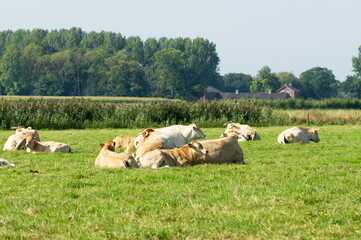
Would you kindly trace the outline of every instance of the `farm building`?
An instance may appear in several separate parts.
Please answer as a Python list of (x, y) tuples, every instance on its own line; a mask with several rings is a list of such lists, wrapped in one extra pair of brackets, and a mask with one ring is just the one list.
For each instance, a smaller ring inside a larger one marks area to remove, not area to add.
[(247, 98), (268, 99), (285, 99), (290, 98), (289, 94), (285, 92), (275, 93), (256, 93), (240, 92), (239, 93), (237, 89), (235, 92), (223, 92), (209, 85), (206, 89), (205, 96), (204, 94), (204, 99), (210, 100), (215, 99), (223, 99), (227, 98), (234, 99)]
[(292, 86), (292, 83), (285, 83), (284, 86), (277, 90), (276, 93), (285, 93), (290, 94), (288, 95), (292, 98), (299, 98), (300, 92), (300, 91)]

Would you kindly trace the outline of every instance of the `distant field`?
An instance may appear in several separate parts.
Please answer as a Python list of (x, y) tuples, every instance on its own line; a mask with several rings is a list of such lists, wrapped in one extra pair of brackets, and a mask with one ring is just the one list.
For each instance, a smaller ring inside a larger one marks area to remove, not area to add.
[(102, 96), (0, 96), (0, 99), (5, 98), (3, 99), (13, 100), (17, 100), (21, 99), (25, 100), (30, 99), (36, 99), (57, 100), (63, 100), (82, 99), (87, 99), (95, 101), (100, 101), (121, 102), (138, 102), (159, 101), (170, 101), (170, 99), (163, 98), (139, 97), (122, 97)]
[[(96, 168), (93, 163), (100, 150), (99, 143), (113, 138), (118, 135), (135, 135), (143, 129), (122, 129), (66, 130), (61, 131), (39, 130), (42, 141), (51, 140), (69, 143), (73, 150), (73, 154), (31, 154), (24, 151), (11, 151), (1, 152), (0, 158), (4, 158), (16, 164), (16, 167), (0, 167), (0, 239), (220, 239), (361, 239), (361, 210), (361, 125), (347, 125), (345, 126), (320, 126), (320, 142), (308, 144), (278, 145), (277, 135), (287, 127), (262, 127), (256, 128), (262, 139), (261, 141), (239, 143), (244, 151), (246, 165), (201, 165), (187, 168), (114, 170)], [(203, 128), (208, 140), (218, 138), (224, 128)], [(0, 149), (13, 131), (0, 131)], [(40, 173), (31, 174), (29, 170), (36, 170)]]
[(286, 120), (288, 115), (288, 121), (295, 123), (304, 124), (308, 123), (313, 124), (323, 125), (326, 124), (339, 124), (337, 125), (346, 124), (361, 124), (361, 110), (359, 109), (317, 109), (295, 110), (296, 109), (290, 110), (286, 110), (276, 109), (273, 113), (274, 116), (279, 116), (280, 119), (282, 115)]

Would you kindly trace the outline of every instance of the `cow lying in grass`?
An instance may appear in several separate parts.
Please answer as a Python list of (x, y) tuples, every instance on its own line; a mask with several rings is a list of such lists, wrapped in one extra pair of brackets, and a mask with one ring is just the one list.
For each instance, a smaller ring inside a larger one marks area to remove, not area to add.
[(310, 141), (315, 141), (313, 142), (318, 143), (320, 140), (318, 134), (317, 129), (313, 128), (309, 129), (300, 127), (293, 127), (291, 128), (286, 130), (281, 133), (278, 137), (278, 143), (282, 144), (291, 143), (310, 143)]
[(115, 148), (115, 143), (109, 140), (104, 143), (100, 143), (101, 150), (95, 161), (95, 166), (103, 168), (138, 168), (138, 164), (137, 163), (131, 155), (127, 153), (118, 153), (114, 152)]
[(192, 166), (197, 160), (200, 156), (207, 154), (207, 150), (203, 148), (202, 144), (196, 141), (191, 142), (186, 145), (180, 148), (176, 149), (160, 149), (154, 150), (150, 152), (145, 153), (142, 157), (139, 158), (138, 162), (140, 167), (145, 168), (152, 168), (180, 166)]
[(123, 151), (126, 153), (130, 153), (131, 151), (135, 146), (134, 144), (136, 137), (135, 137), (117, 136), (113, 141), (115, 144), (115, 148), (122, 148), (126, 149)]
[(26, 139), (26, 144), (25, 144), (27, 153), (28, 152), (36, 153), (45, 152), (56, 152), (69, 153), (71, 152), (71, 148), (66, 144), (53, 141), (39, 142), (36, 138), (32, 136), (28, 136)]
[[(176, 147), (179, 148), (194, 140), (200, 139), (201, 138), (205, 138), (206, 136), (202, 131), (197, 125), (193, 123), (187, 126), (181, 125), (173, 125), (168, 127), (155, 129), (153, 131), (157, 133), (158, 137), (162, 138), (163, 140), (163, 148), (166, 149), (172, 149)], [(135, 141), (135, 145), (136, 149), (139, 146), (140, 142), (139, 138), (142, 138), (142, 134), (143, 132), (149, 130), (147, 129), (142, 132), (142, 133), (138, 135)]]
[[(248, 125), (245, 124), (243, 125), (239, 123), (235, 123), (231, 121), (228, 122), (223, 125), (227, 125), (227, 128), (224, 133), (235, 132), (236, 132), (238, 137), (238, 141), (248, 141), (261, 140), (261, 139), (257, 132), (252, 128)], [(221, 137), (222, 139), (222, 134)]]
[(200, 142), (205, 149), (209, 152), (205, 155), (198, 158), (195, 164), (203, 164), (205, 163), (216, 164), (233, 163), (244, 164), (243, 153), (241, 148), (238, 143), (237, 135), (230, 133), (222, 133), (223, 139), (210, 140), (202, 141)]
[(8, 150), (15, 150), (26, 149), (25, 145), (26, 141), (26, 137), (31, 136), (35, 137), (39, 140), (39, 136), (37, 132), (30, 127), (26, 128), (24, 126), (20, 126), (18, 127), (12, 127), (12, 129), (16, 129), (15, 134), (10, 136), (6, 142), (4, 146), (3, 151)]

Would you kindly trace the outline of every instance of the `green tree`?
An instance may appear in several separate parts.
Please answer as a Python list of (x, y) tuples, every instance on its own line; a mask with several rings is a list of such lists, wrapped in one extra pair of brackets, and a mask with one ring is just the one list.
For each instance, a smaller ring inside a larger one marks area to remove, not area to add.
[(128, 50), (123, 49), (111, 57), (106, 60), (105, 63), (108, 67), (106, 88), (107, 90), (106, 94), (113, 96), (142, 96), (147, 87), (144, 80), (144, 71), (137, 61), (133, 60), (131, 56), (127, 51)]
[(159, 51), (155, 54), (155, 58), (154, 67), (155, 71), (156, 83), (154, 83), (157, 87), (157, 92), (166, 97), (173, 98), (178, 98), (184, 95), (184, 92), (182, 92), (182, 84), (184, 72), (184, 64), (183, 53), (179, 50), (174, 49), (170, 48), (168, 49), (164, 49)]
[(352, 76), (347, 76), (347, 78), (342, 84), (342, 89), (347, 92), (351, 94), (352, 98), (353, 97), (361, 98), (361, 47), (360, 45), (359, 50), (358, 57), (353, 57), (352, 60), (353, 72), (356, 73)]
[(273, 92), (280, 88), (280, 82), (276, 74), (275, 73), (271, 73), (271, 69), (267, 66), (264, 66), (253, 79), (251, 86), (251, 91), (254, 92), (266, 92), (271, 91)]
[(350, 94), (351, 97), (354, 97), (361, 98), (361, 78), (356, 76), (347, 76), (346, 80), (345, 81), (341, 83), (342, 90)]
[(19, 80), (22, 80), (22, 89), (21, 94), (24, 95), (31, 95), (33, 90), (33, 86), (36, 81), (38, 81), (39, 75), (40, 74), (38, 71), (37, 64), (38, 60), (43, 54), (43, 48), (35, 43), (31, 43), (25, 47), (22, 55), (20, 59), (22, 67), (22, 75)]
[(1, 59), (0, 66), (0, 72), (2, 73), (0, 79), (2, 87), (4, 87), (4, 92), (9, 95), (16, 95), (21, 94), (22, 88), (20, 80), (21, 73), (22, 69), (21, 68), (21, 64), (20, 60), (21, 54), (20, 50), (14, 44), (8, 46), (4, 54)]
[(326, 69), (328, 68), (315, 67), (304, 72), (300, 74), (300, 82), (301, 86), (300, 93), (302, 97), (306, 98), (323, 99), (323, 98), (336, 97), (338, 93), (339, 81), (336, 80), (334, 75), (331, 70)]
[(250, 92), (250, 88), (252, 81), (252, 76), (241, 73), (231, 73), (224, 75), (222, 79), (223, 79), (224, 86), (223, 90), (227, 92), (234, 92), (236, 89), (240, 91), (238, 92)]

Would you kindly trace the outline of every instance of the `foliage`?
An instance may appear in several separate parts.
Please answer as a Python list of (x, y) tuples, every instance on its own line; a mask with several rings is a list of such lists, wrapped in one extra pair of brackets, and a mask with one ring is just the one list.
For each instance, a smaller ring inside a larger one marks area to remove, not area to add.
[(334, 75), (331, 70), (326, 69), (328, 68), (315, 67), (304, 72), (300, 74), (299, 80), (301, 85), (300, 93), (302, 97), (307, 98), (321, 99), (325, 98), (336, 97), (338, 93), (339, 81), (336, 80)]
[[(134, 136), (143, 129), (123, 129), (38, 131), (43, 141), (53, 140), (70, 144), (73, 154), (33, 154), (22, 151), (4, 151), (1, 156), (17, 166), (0, 168), (1, 197), (0, 202), (0, 239), (7, 239), (241, 239), (360, 239), (361, 235), (359, 227), (361, 223), (360, 206), (361, 183), (360, 142), (360, 126), (323, 126), (319, 132), (320, 143), (284, 145), (277, 144), (277, 135), (289, 126), (279, 127), (257, 128), (261, 141), (240, 143), (244, 153), (246, 165), (231, 164), (223, 165), (200, 165), (188, 168), (140, 169), (119, 170), (115, 169), (100, 169), (93, 166), (100, 149), (98, 144), (119, 135)], [(212, 129), (208, 128), (202, 129), (209, 139), (218, 139), (225, 127)], [(0, 131), (1, 148), (13, 131)]]
[[(219, 126), (230, 120), (256, 126), (283, 125), (298, 121), (296, 120), (291, 120), (288, 115), (283, 115), (273, 114), (273, 108), (290, 109), (294, 108), (298, 109), (321, 108), (343, 108), (339, 106), (342, 106), (350, 108), (361, 109), (361, 101), (354, 99), (314, 101), (299, 99), (292, 99), (281, 101), (273, 101), (253, 100), (245, 99), (237, 101), (232, 100), (212, 101), (201, 100), (196, 102), (176, 101), (169, 102), (165, 101), (155, 101), (128, 103), (116, 103), (117, 100), (106, 99), (102, 100), (78, 99), (45, 99), (7, 100), (3, 98), (0, 101), (0, 128), (5, 129), (15, 126), (31, 126), (37, 129), (60, 129), (109, 128), (155, 127), (176, 124), (187, 124), (194, 122), (203, 127)], [(343, 124), (351, 122), (332, 119), (331, 120), (322, 122), (322, 124)]]
[(91, 32), (87, 33), (78, 28), (72, 28), (68, 30), (30, 30), (6, 31), (0, 32), (0, 93), (6, 95), (18, 95), (101, 96), (126, 96), (179, 98), (191, 100), (198, 99), (203, 96), (206, 87), (218, 78), (218, 68), (219, 60), (214, 44), (203, 38), (190, 39), (186, 38), (166, 39), (148, 39), (144, 42), (138, 37), (132, 37), (126, 38), (119, 34), (108, 32)]
[(275, 73), (271, 73), (271, 69), (268, 66), (264, 66), (253, 79), (251, 86), (251, 92), (266, 92), (271, 91), (273, 92), (280, 88), (280, 82), (276, 74)]
[(354, 97), (361, 98), (361, 47), (360, 45), (359, 50), (358, 57), (354, 57), (352, 58), (352, 62), (353, 70), (355, 74), (352, 76), (347, 76), (346, 81), (345, 80), (342, 84), (342, 88), (345, 92), (350, 93), (351, 96)]

